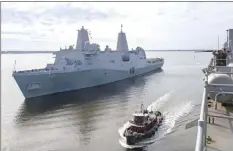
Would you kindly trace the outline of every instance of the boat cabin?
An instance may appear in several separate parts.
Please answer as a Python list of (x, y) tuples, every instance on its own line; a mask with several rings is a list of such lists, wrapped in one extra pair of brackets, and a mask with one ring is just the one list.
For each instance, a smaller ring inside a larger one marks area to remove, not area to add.
[(133, 120), (130, 121), (131, 125), (128, 129), (131, 133), (134, 132), (140, 133), (144, 133), (151, 129), (157, 122), (155, 121), (157, 121), (157, 117), (155, 116), (150, 115), (147, 113), (142, 112), (144, 113), (139, 112), (141, 113), (134, 113), (133, 116)]
[(149, 115), (148, 114), (140, 113), (137, 113), (133, 114), (133, 123), (137, 125), (144, 125), (147, 120), (148, 122)]

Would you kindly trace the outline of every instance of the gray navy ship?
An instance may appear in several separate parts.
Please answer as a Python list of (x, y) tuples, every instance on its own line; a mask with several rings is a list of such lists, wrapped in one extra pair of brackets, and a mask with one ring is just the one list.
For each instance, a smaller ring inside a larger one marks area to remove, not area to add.
[(104, 50), (101, 50), (99, 45), (95, 43), (90, 43), (89, 36), (90, 33), (83, 27), (78, 31), (78, 35), (75, 49), (72, 45), (64, 49), (60, 48), (60, 51), (58, 51), (53, 54), (55, 59), (54, 63), (48, 64), (45, 68), (20, 71), (13, 71), (13, 76), (16, 82), (19, 87), (25, 98), (29, 98), (52, 94), (62, 92), (81, 89), (91, 87), (97, 86), (114, 82), (150, 72), (159, 69), (163, 66), (164, 62), (164, 58), (147, 58), (144, 48), (138, 47), (134, 50), (129, 51), (128, 46), (126, 35), (122, 30), (122, 25), (121, 30), (118, 35), (117, 48), (114, 52), (108, 45)]

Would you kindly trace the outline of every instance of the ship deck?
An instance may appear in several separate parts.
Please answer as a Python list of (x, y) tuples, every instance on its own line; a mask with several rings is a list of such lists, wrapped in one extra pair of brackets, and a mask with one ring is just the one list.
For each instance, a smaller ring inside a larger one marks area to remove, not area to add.
[[(211, 141), (207, 141), (207, 151), (232, 151), (233, 145), (233, 106), (224, 107), (221, 103), (217, 103), (217, 109), (215, 109), (213, 101), (210, 101), (211, 107), (210, 106), (208, 110), (207, 123), (207, 138), (209, 135), (212, 140)], [(213, 120), (214, 117), (214, 122)]]

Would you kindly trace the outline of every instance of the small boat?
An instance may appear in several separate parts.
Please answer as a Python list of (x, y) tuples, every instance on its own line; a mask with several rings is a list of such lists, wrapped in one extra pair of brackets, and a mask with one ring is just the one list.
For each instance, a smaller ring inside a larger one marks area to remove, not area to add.
[(138, 145), (142, 145), (143, 146), (153, 143), (154, 142), (150, 140), (155, 134), (159, 127), (162, 123), (163, 119), (161, 112), (157, 111), (151, 111), (145, 110), (143, 109), (144, 105), (142, 103), (141, 105), (141, 109), (139, 112), (135, 112), (133, 115), (133, 119), (126, 122), (123, 127), (119, 129), (119, 133), (122, 138), (119, 142), (120, 142), (123, 147), (130, 148), (135, 148), (132, 146), (138, 147)]

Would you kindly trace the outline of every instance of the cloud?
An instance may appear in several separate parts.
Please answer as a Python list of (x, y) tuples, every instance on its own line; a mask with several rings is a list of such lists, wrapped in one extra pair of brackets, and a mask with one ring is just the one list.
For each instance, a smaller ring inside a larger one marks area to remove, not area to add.
[[(29, 25), (30, 24), (39, 20), (40, 21), (46, 25), (50, 25), (53, 23), (61, 24), (59, 23), (63, 22), (70, 23), (74, 23), (80, 20), (86, 20), (90, 21), (95, 20), (101, 20), (106, 19), (112, 17), (116, 17), (117, 13), (113, 11), (111, 11), (107, 13), (103, 12), (100, 10), (91, 9), (79, 7), (75, 7), (70, 4), (66, 4), (62, 5), (58, 3), (52, 3), (53, 5), (49, 7), (45, 7), (44, 9), (39, 8), (35, 8), (35, 10), (27, 9), (19, 9), (10, 7), (2, 8), (3, 17), (2, 20), (5, 23), (11, 22), (16, 23), (24, 23)], [(27, 7), (31, 7), (30, 2)], [(37, 2), (33, 4), (37, 5)]]
[(120, 25), (123, 24), (123, 31), (126, 32), (130, 49), (139, 45), (147, 49), (177, 49), (204, 48), (208, 49), (214, 47), (216, 42), (216, 38), (218, 34), (223, 42), (225, 35), (225, 29), (232, 28), (233, 22), (233, 3), (171, 3), (156, 3), (122, 2), (85, 2), (22, 2), (14, 3), (12, 2), (4, 2), (1, 9), (2, 13), (2, 34), (3, 42), (6, 42), (4, 49), (13, 48), (10, 43), (10, 39), (14, 40), (15, 48), (29, 49), (26, 44), (30, 43), (31, 49), (47, 46), (52, 49), (57, 49), (62, 46), (76, 43), (77, 31), (83, 25), (92, 32), (92, 41), (100, 44), (102, 49), (107, 45), (114, 49), (116, 48), (117, 33), (120, 31)]
[(12, 35), (10, 34), (15, 35), (30, 35), (30, 33), (26, 32), (18, 32), (6, 31), (2, 31), (1, 34), (8, 34)]
[(69, 23), (77, 22), (79, 20), (86, 20), (90, 21), (95, 20), (103, 20), (112, 17), (117, 17), (113, 15), (117, 15), (116, 13), (112, 12), (107, 13), (103, 12), (100, 10), (94, 10), (86, 8), (76, 7), (71, 6), (73, 5), (68, 4), (66, 5), (60, 5), (54, 8), (51, 8), (46, 10), (42, 13), (38, 14), (41, 16), (46, 14), (46, 17), (54, 18), (56, 19), (60, 19), (68, 22)]

